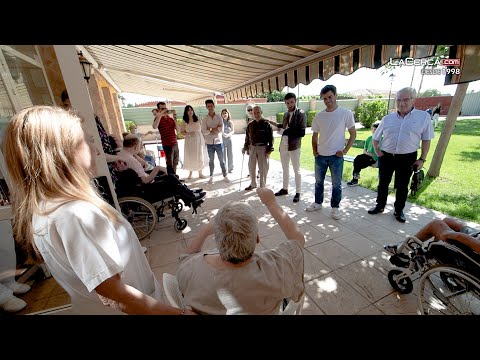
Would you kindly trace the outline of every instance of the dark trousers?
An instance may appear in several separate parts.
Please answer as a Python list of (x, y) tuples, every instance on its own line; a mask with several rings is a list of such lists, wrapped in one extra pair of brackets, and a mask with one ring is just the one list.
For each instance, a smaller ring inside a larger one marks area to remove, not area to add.
[(382, 151), (384, 155), (379, 158), (379, 178), (378, 193), (376, 202), (380, 207), (384, 208), (387, 202), (388, 188), (394, 172), (395, 172), (395, 177), (396, 199), (394, 205), (395, 211), (399, 212), (404, 209), (406, 200), (408, 195), (408, 187), (411, 176), (413, 172), (412, 166), (417, 158), (417, 152), (406, 154), (392, 154)]
[(355, 157), (353, 165), (354, 167), (353, 172), (353, 176), (358, 175), (359, 175), (361, 170), (368, 167), (372, 165), (376, 162), (374, 158), (368, 155), (364, 154), (360, 154)]
[(170, 174), (176, 174), (176, 168), (178, 164), (179, 158), (179, 152), (178, 143), (175, 144), (171, 146), (165, 146), (164, 144), (163, 148), (165, 153), (167, 169), (167, 173)]
[(194, 192), (185, 185), (180, 182), (173, 174), (167, 174), (169, 175), (157, 176), (153, 183), (146, 184), (144, 185), (146, 192), (147, 200), (153, 203), (165, 199), (174, 195), (178, 196), (186, 203), (190, 203), (196, 199)]

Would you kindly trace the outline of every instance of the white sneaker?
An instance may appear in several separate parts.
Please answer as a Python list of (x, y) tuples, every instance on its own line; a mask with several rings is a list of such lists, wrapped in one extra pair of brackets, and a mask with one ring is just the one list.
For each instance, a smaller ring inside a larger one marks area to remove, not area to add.
[(224, 181), (228, 183), (230, 183), (230, 181), (228, 177), (227, 176), (226, 174), (224, 177)]
[(340, 219), (341, 217), (340, 211), (339, 208), (332, 208), (331, 215), (332, 218), (336, 220)]
[(318, 204), (314, 202), (306, 208), (305, 211), (310, 212), (316, 211), (322, 209), (322, 204)]
[(0, 308), (7, 312), (17, 312), (23, 309), (27, 306), (27, 303), (21, 299), (16, 297), (13, 295), (7, 299), (4, 303), (0, 305)]
[(5, 284), (6, 286), (12, 290), (15, 295), (22, 294), (23, 294), (31, 290), (31, 289), (30, 285), (16, 282), (17, 281), (13, 281)]
[(213, 176), (211, 176), (208, 182), (208, 184), (213, 184)]

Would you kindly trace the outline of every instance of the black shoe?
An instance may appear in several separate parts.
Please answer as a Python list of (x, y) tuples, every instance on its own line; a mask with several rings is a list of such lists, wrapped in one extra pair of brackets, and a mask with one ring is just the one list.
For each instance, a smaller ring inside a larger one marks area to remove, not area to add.
[(368, 210), (369, 215), (370, 214), (374, 214), (383, 213), (384, 209), (385, 208), (378, 206), (380, 205), (376, 205), (376, 206)]
[(356, 178), (353, 179), (349, 182), (347, 182), (347, 186), (351, 187), (353, 186), (357, 186), (358, 184), (358, 179), (354, 179)]
[(400, 223), (404, 223), (406, 222), (406, 218), (404, 214), (403, 210), (399, 212), (396, 212), (395, 210), (394, 215), (397, 221), (402, 222)]
[(288, 190), (283, 189), (279, 190), (279, 191), (275, 193), (275, 196), (279, 196), (286, 195), (288, 194)]
[(248, 191), (252, 190), (256, 188), (256, 186), (254, 187), (251, 185), (246, 188), (244, 189), (247, 191)]
[(293, 199), (293, 202), (299, 202), (300, 198), (300, 193), (296, 193), (296, 194)]
[(400, 254), (396, 254), (391, 256), (389, 259), (390, 263), (395, 266), (399, 267), (403, 267), (407, 268), (408, 267), (410, 263), (410, 259), (408, 255), (401, 253)]
[(197, 188), (199, 189), (193, 189), (191, 190), (195, 193), (200, 193), (204, 190), (201, 188)]
[(196, 198), (196, 202), (197, 201), (204, 198), (206, 196), (206, 192), (202, 191), (203, 192), (195, 193)]

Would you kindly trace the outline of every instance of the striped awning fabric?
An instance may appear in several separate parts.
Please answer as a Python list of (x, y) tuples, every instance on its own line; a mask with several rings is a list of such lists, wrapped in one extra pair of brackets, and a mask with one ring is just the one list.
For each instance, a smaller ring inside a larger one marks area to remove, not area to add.
[(254, 97), (261, 92), (277, 90), (282, 91), (285, 86), (294, 87), (299, 83), (307, 85), (315, 79), (327, 80), (334, 74), (348, 75), (362, 67), (379, 68), (393, 58), (402, 58), (407, 57), (422, 58), (434, 55), (436, 46), (432, 45), (82, 45), (85, 50), (110, 77), (122, 91), (171, 99), (193, 104), (218, 94), (223, 94), (227, 102), (249, 97)]

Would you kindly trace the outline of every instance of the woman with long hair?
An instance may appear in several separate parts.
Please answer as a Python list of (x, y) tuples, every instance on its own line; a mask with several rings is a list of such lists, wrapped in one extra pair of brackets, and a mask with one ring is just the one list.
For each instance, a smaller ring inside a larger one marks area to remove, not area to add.
[(184, 158), (183, 169), (188, 170), (189, 174), (188, 179), (192, 179), (192, 175), (193, 171), (198, 171), (199, 175), (199, 178), (206, 178), (206, 176), (201, 172), (208, 162), (207, 152), (204, 138), (201, 132), (201, 122), (198, 118), (192, 106), (188, 105), (184, 108), (183, 121), (179, 131), (185, 137), (184, 152)]
[(12, 185), (13, 230), (15, 237), (25, 249), (33, 263), (45, 262), (56, 281), (64, 288), (71, 298), (73, 312), (80, 314), (182, 314), (183, 310), (160, 303), (160, 286), (151, 270), (133, 229), (120, 213), (101, 198), (90, 181), (95, 172), (96, 160), (91, 137), (82, 130), (82, 120), (75, 114), (58, 107), (44, 106), (35, 106), (19, 111), (6, 126), (2, 147)]
[(234, 125), (231, 119), (230, 111), (226, 108), (221, 111), (221, 116), (223, 120), (223, 132), (222, 132), (224, 147), (224, 162), (227, 167), (227, 156), (228, 158), (228, 173), (232, 173), (234, 167), (233, 156), (232, 145), (232, 141), (231, 137), (234, 133)]

